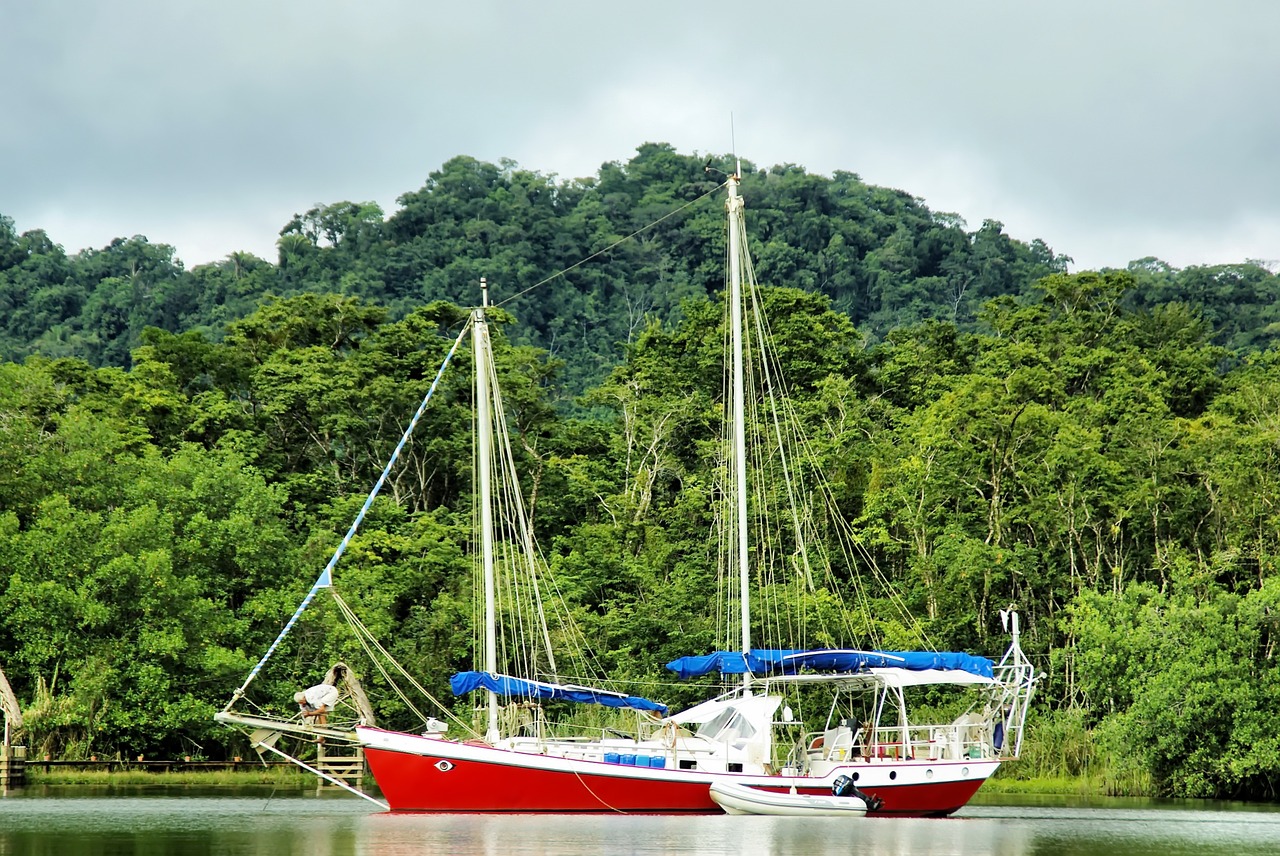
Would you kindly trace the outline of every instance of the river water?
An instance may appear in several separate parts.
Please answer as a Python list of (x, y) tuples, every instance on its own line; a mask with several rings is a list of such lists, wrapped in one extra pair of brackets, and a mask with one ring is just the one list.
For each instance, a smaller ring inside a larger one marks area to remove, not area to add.
[(1131, 856), (1245, 856), (1280, 853), (1280, 809), (1238, 804), (988, 797), (951, 818), (937, 820), (699, 816), (443, 816), (386, 814), (358, 799), (342, 794), (172, 788), (28, 788), (0, 797), (0, 856), (115, 856), (122, 853), (161, 856), (393, 856), (428, 854), (504, 856), (511, 854), (772, 854), (874, 854), (878, 856)]

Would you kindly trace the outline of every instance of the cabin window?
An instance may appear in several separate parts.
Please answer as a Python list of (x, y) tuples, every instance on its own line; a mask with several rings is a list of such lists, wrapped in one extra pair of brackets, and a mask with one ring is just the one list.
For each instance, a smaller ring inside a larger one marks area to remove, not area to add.
[(756, 735), (756, 728), (737, 710), (731, 707), (726, 709), (712, 719), (702, 725), (697, 732), (698, 736), (713, 741), (721, 741), (736, 738), (748, 739)]

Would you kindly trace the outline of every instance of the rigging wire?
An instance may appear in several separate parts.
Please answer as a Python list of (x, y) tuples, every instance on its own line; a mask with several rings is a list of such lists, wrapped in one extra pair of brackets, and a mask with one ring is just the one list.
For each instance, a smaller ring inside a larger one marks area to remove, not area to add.
[(464, 327), (448, 352), (427, 392), (404, 431), (397, 445), (353, 522), (331, 558), (299, 606), (258, 663), (253, 668), (241, 686), (235, 690), (223, 711), (229, 711), (240, 698), (300, 618), (320, 588), (331, 588), (333, 571), (358, 529), (398, 459), (400, 454), (425, 411), (466, 332)]
[(618, 246), (635, 238), (673, 216), (699, 203), (725, 186), (726, 181), (681, 206), (670, 211), (657, 219), (624, 237), (617, 240), (590, 255), (499, 302), (493, 305), (501, 307), (538, 288), (559, 278), (597, 258), (606, 254)]
[(423, 723), (427, 723), (429, 718), (418, 709), (396, 683), (383, 665), (381, 660), (373, 655), (374, 650), (378, 653), (424, 697), (434, 704), (447, 716), (467, 731), (478, 737), (478, 733), (468, 724), (451, 712), (449, 708), (438, 700), (409, 673), (378, 641), (376, 637), (345, 602), (334, 589), (331, 594), (349, 624), (356, 632), (357, 638), (378, 671), (406, 705)]
[[(809, 539), (806, 534), (817, 535), (817, 522), (810, 511), (800, 507), (806, 496), (819, 501), (829, 509), (826, 518), (837, 540), (836, 548), (851, 573), (848, 581), (863, 619), (862, 633), (868, 635), (873, 645), (880, 645), (868, 589), (853, 572), (859, 564), (868, 569), (881, 585), (887, 598), (919, 636), (925, 647), (933, 647), (922, 621), (912, 612), (854, 530), (852, 523), (836, 511), (839, 506), (833, 489), (819, 471), (803, 464), (820, 459), (812, 442), (801, 429), (773, 343), (775, 337), (763, 308), (763, 298), (743, 233), (740, 243), (743, 294), (754, 328), (744, 342), (756, 352), (743, 368), (763, 387), (764, 402), (753, 397), (747, 402), (753, 425), (758, 423), (759, 410), (766, 409), (771, 423), (762, 433), (772, 433), (777, 460), (765, 460), (769, 450), (752, 443), (753, 463), (760, 472), (767, 466), (779, 468), (791, 513), (790, 522), (798, 554), (790, 560), (800, 585), (814, 592), (813, 565), (816, 560), (823, 571), (824, 588), (843, 605), (842, 586), (833, 573), (831, 552), (821, 539)], [(771, 547), (783, 531), (774, 532), (760, 511), (770, 502), (763, 486), (757, 482), (752, 499), (757, 508), (753, 525), (762, 537), (757, 538), (758, 586), (764, 609), (772, 617), (775, 627), (782, 628), (782, 593), (777, 587), (786, 583), (785, 577), (774, 576), (773, 564), (781, 559)], [(732, 631), (733, 619), (726, 600), (747, 595), (736, 590), (734, 574), (727, 574), (727, 592), (723, 576), (717, 612), (724, 631)], [(798, 615), (786, 615), (790, 628), (790, 648), (808, 648), (808, 633), (804, 620)], [(841, 608), (844, 635), (858, 635), (850, 621), (850, 613)], [(733, 546), (720, 556), (722, 563), (732, 558)], [(806, 475), (814, 480), (811, 488), (803, 485)], [(729, 228), (740, 228), (740, 224), (731, 222)], [(804, 599), (797, 595), (795, 607)], [(789, 458), (786, 447), (794, 448)], [(727, 385), (724, 398), (728, 408)], [(784, 647), (780, 638), (775, 647)], [(757, 363), (761, 376), (756, 379)]]
[[(771, 434), (779, 462), (765, 462), (768, 452), (753, 444), (758, 466), (766, 463), (779, 468), (791, 512), (790, 521), (797, 555), (790, 556), (792, 582), (802, 591), (814, 592), (813, 563), (818, 559), (824, 567), (828, 591), (839, 599), (841, 586), (836, 584), (825, 548), (818, 550), (821, 556), (810, 556), (805, 533), (814, 534), (816, 523), (809, 510), (800, 511), (801, 496), (810, 496), (810, 489), (792, 482), (803, 478), (805, 460), (817, 459), (812, 446), (798, 429), (798, 420), (776, 357), (772, 350), (773, 332), (764, 316), (761, 296), (744, 235), (741, 248), (746, 296), (755, 326), (753, 345), (760, 368), (771, 420), (761, 431), (766, 435)], [(546, 567), (546, 561), (529, 530), (531, 523), (518, 487), (508, 486), (502, 501), (507, 513), (499, 515), (511, 537), (502, 539), (504, 559), (501, 563), (510, 573), (518, 563), (532, 565), (530, 589), (522, 599), (512, 576), (507, 605), (517, 619), (513, 636), (530, 639), (538, 635), (537, 626), (541, 625), (542, 642), (547, 648), (551, 678), (561, 680), (556, 663), (551, 657), (543, 591), (539, 585), (537, 567)], [(427, 717), (411, 702), (375, 653), (380, 655), (423, 696), (468, 732), (476, 733), (415, 680), (377, 640), (339, 595), (327, 578), (394, 463), (397, 456), (435, 389), (434, 382), (431, 388), (357, 519), (317, 583), (317, 587), (329, 587), (332, 595), (375, 667), (409, 710), (425, 722)], [(604, 255), (718, 192), (728, 183), (727, 179), (716, 187), (590, 255), (495, 304), (501, 307), (543, 286)], [(766, 606), (779, 627), (782, 623), (782, 588), (787, 584), (787, 577), (774, 577), (765, 551), (774, 552), (769, 546), (781, 542), (785, 524), (776, 532), (770, 531), (757, 540), (761, 565), (759, 578), (768, 602)], [(907, 617), (912, 615), (876, 564), (874, 558), (853, 532), (852, 524), (838, 514), (829, 514), (830, 523), (846, 537), (838, 539), (851, 571), (856, 561), (849, 553), (849, 546), (885, 585), (889, 597)], [(516, 467), (501, 399), (497, 397), (494, 404), (502, 438), (499, 455), (494, 459), (494, 470), (506, 470), (513, 477)], [(585, 636), (575, 621), (554, 578), (548, 575), (542, 581), (549, 586), (553, 602), (568, 620), (564, 631), (569, 637), (581, 639)], [(725, 631), (731, 630), (734, 619), (727, 603), (735, 595), (745, 597), (748, 592), (735, 592), (736, 576), (729, 573), (728, 591), (721, 589), (716, 611)], [(789, 614), (785, 617), (791, 626), (791, 647), (804, 648), (808, 634), (803, 620)], [(866, 590), (857, 582), (856, 573), (851, 581), (866, 619), (864, 627), (869, 632), (873, 627)], [(235, 695), (238, 699), (299, 616), (295, 615), (268, 652)], [(825, 498), (835, 509), (832, 487), (818, 474), (813, 492)], [(797, 451), (811, 457), (789, 460), (787, 456), (787, 438)], [(524, 664), (524, 672), (532, 676), (540, 672), (534, 659)], [(761, 403), (753, 398), (748, 405), (755, 424)], [(770, 501), (762, 492), (754, 496), (755, 505), (762, 507)], [(446, 366), (466, 332), (464, 328), (445, 361)], [(583, 647), (586, 659), (597, 661), (590, 645)], [(314, 589), (298, 610), (299, 615), (315, 593)], [(799, 590), (794, 597), (797, 608), (804, 598)], [(589, 663), (584, 660), (577, 667), (599, 666), (598, 662)], [(517, 649), (532, 651), (535, 646), (517, 645)], [(514, 561), (511, 554), (521, 554), (522, 563)], [(923, 635), (924, 629), (916, 617), (915, 625)], [(496, 397), (498, 388), (495, 377), (492, 386)], [(503, 647), (515, 640), (504, 637)], [(724, 512), (718, 511), (713, 513), (718, 519)], [(524, 613), (526, 602), (532, 613)], [(496, 367), (490, 365), (490, 370), (496, 376)], [(508, 481), (500, 477), (499, 485)], [(844, 618), (848, 629), (848, 614)], [(728, 551), (735, 549), (730, 542)]]
[[(431, 385), (361, 509), (330, 560), (293, 615), (241, 686), (235, 690), (225, 709), (230, 710), (245, 694), (247, 689), (303, 614), (321, 588), (328, 589), (372, 663), (409, 709), (421, 719), (427, 719), (412, 703), (373, 653), (374, 648), (426, 698), (465, 728), (471, 730), (419, 684), (381, 645), (340, 596), (333, 586), (332, 573), (397, 461), (400, 453), (434, 393), (444, 371), (471, 326), (466, 325), (459, 334)], [(725, 186), (724, 181), (694, 199), (556, 273), (518, 292), (495, 305), (502, 306), (569, 273), (706, 199)], [(531, 562), (540, 550), (534, 546), (521, 496), (515, 496), (511, 503), (512, 514), (518, 521), (507, 519), (519, 533), (516, 540), (525, 559)], [(543, 642), (546, 646), (552, 677), (558, 671), (551, 651), (550, 638), (546, 635), (545, 608), (536, 576), (531, 584), (533, 607), (543, 626)], [(507, 439), (504, 458), (497, 461), (496, 468), (515, 470), (514, 457)], [(564, 604), (562, 595), (556, 589), (555, 594), (570, 621), (570, 635), (583, 636)], [(505, 439), (505, 417), (499, 400), (497, 408)], [(554, 589), (554, 580), (548, 577)]]

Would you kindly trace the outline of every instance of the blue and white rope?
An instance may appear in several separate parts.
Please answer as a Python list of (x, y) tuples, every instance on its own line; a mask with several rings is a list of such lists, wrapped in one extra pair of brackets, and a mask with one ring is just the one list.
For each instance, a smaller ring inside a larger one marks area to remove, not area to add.
[(378, 479), (365, 501), (363, 506), (333, 555), (295, 612), (262, 658), (252, 670), (241, 687), (237, 689), (227, 706), (227, 711), (239, 699), (293, 627), (319, 590), (332, 586), (332, 571), (352, 539), (390, 473), (402, 450), (424, 412), (438, 385), (448, 365), (469, 329), (469, 325), (462, 330), (443, 362), (426, 395), (414, 415)]

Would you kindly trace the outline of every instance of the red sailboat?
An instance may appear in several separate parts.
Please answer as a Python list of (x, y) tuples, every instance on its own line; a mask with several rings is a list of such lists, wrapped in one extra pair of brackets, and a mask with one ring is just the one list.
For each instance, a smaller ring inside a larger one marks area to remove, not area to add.
[[(785, 396), (777, 391), (779, 367), (768, 362), (768, 330), (746, 243), (738, 175), (728, 176), (728, 338), (725, 457), (724, 564), (731, 569), (722, 602), (731, 604), (722, 621), (734, 637), (725, 650), (677, 659), (666, 666), (681, 680), (719, 674), (723, 692), (680, 713), (618, 687), (577, 679), (557, 657), (547, 619), (554, 600), (519, 489), (490, 347), (487, 292), (468, 325), (476, 370), (479, 547), (476, 551), (484, 603), (479, 667), (451, 678), (454, 694), (481, 693), (479, 724), (430, 718), (417, 733), (374, 728), (367, 704), (355, 710), (348, 726), (334, 718), (326, 727), (237, 709), (270, 650), (217, 718), (250, 731), (255, 744), (313, 768), (274, 745), (281, 734), (359, 746), (390, 810), (429, 812), (576, 812), (719, 813), (710, 788), (716, 783), (798, 795), (831, 795), (834, 782), (846, 775), (869, 800), (872, 815), (941, 816), (957, 811), (1004, 761), (1018, 756), (1035, 673), (1020, 649), (1017, 613), (1002, 613), (1012, 641), (999, 661), (953, 652), (758, 646), (752, 636), (752, 594), (791, 585), (762, 568), (764, 557), (777, 553), (811, 594), (822, 549), (805, 545), (813, 510), (790, 510), (773, 528), (753, 524), (752, 514), (774, 504), (753, 494), (747, 464), (773, 455), (773, 478), (788, 480), (782, 494), (800, 505), (825, 491), (800, 485), (804, 442), (790, 443)], [(606, 726), (581, 713), (553, 723), (545, 712), (551, 702), (556, 709), (580, 705), (620, 715), (622, 724)], [(332, 569), (368, 509), (369, 501), (281, 637), (317, 592), (332, 587)], [(752, 549), (751, 532), (775, 532), (785, 548)], [(760, 399), (747, 399), (747, 375), (775, 383)], [(748, 429), (748, 409), (778, 403), (778, 412)], [(557, 643), (574, 637), (572, 623), (554, 633)], [(913, 702), (923, 695), (929, 703), (923, 719)], [(766, 451), (748, 451), (749, 433)], [(394, 456), (370, 496), (375, 496), (395, 460)], [(748, 371), (753, 358), (764, 368)]]

